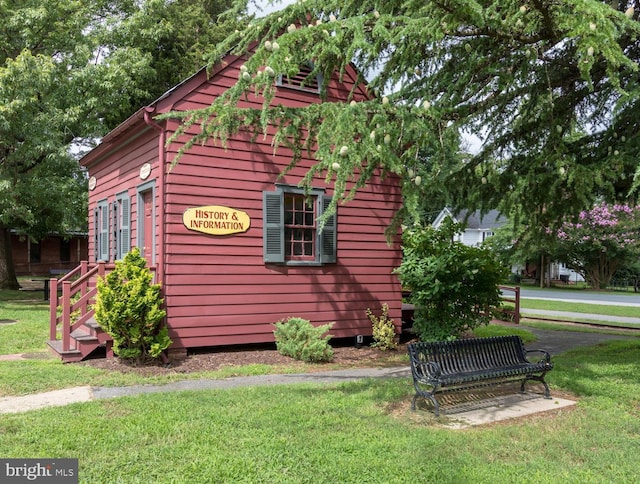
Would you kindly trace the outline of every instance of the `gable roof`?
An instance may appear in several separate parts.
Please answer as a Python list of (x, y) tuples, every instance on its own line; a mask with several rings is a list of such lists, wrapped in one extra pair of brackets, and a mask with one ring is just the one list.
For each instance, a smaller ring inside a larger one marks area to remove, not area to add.
[(484, 214), (478, 210), (470, 213), (468, 210), (462, 210), (454, 214), (452, 210), (446, 207), (445, 207), (436, 218), (432, 224), (434, 227), (438, 227), (446, 217), (450, 217), (456, 222), (466, 222), (466, 230), (487, 230), (496, 229), (502, 226), (507, 222), (507, 218), (502, 215), (500, 211), (496, 210), (491, 210)]
[(458, 215), (459, 219), (462, 221), (466, 220), (468, 229), (496, 229), (502, 226), (507, 222), (507, 218), (502, 215), (498, 210), (491, 210), (483, 215), (479, 210), (471, 213), (463, 209)]
[[(81, 166), (86, 166), (101, 158), (119, 144), (122, 137), (129, 134), (133, 127), (139, 131), (153, 129), (152, 125), (159, 126), (153, 117), (176, 109), (176, 103), (185, 95), (191, 92), (198, 86), (207, 82), (215, 76), (228, 68), (237, 61), (251, 55), (251, 53), (239, 55), (229, 53), (213, 66), (205, 66), (189, 77), (167, 91), (150, 104), (139, 109), (111, 131), (105, 135), (93, 149), (84, 154), (80, 160)], [(358, 78), (356, 66), (351, 63), (347, 69), (354, 80)], [(370, 96), (371, 92), (365, 95)]]

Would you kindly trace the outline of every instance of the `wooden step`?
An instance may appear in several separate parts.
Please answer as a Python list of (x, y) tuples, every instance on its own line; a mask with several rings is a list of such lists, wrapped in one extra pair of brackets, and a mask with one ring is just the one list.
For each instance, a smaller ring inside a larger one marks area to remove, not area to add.
[(52, 340), (48, 342), (50, 348), (58, 354), (64, 362), (75, 362), (83, 360), (100, 347), (106, 347), (109, 354), (111, 345), (110, 346), (111, 339), (109, 335), (103, 332), (97, 323), (93, 324), (89, 323), (81, 326), (75, 330), (70, 334), (72, 347), (66, 351), (62, 351), (62, 340)]
[(82, 360), (86, 355), (84, 355), (78, 349), (72, 348), (66, 351), (63, 350), (61, 340), (48, 340), (47, 343), (51, 350), (57, 355), (61, 357), (64, 362), (77, 362)]
[(91, 318), (83, 324), (89, 330), (90, 334), (96, 336), (101, 344), (104, 344), (112, 341), (112, 337), (107, 333), (101, 327), (94, 318)]
[(80, 328), (79, 328), (74, 331), (70, 335), (72, 339), (79, 342), (94, 343), (98, 343), (99, 341), (97, 336), (89, 333)]

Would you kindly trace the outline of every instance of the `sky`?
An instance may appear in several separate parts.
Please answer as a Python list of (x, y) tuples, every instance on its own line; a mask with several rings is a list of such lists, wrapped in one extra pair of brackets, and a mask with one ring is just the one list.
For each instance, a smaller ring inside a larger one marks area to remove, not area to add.
[(258, 16), (264, 16), (275, 11), (280, 10), (284, 8), (288, 5), (294, 3), (294, 0), (254, 0), (251, 4), (257, 4), (263, 11), (261, 12), (252, 5), (250, 4), (249, 13), (257, 13)]

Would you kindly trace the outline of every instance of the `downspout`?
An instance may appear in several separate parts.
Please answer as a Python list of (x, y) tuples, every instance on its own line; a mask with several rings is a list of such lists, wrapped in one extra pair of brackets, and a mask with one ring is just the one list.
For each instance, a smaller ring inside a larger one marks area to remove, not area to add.
[(165, 253), (165, 225), (166, 219), (165, 204), (166, 200), (165, 193), (165, 168), (166, 156), (165, 151), (166, 133), (164, 128), (152, 119), (152, 115), (155, 111), (155, 107), (151, 106), (144, 107), (144, 120), (147, 125), (154, 129), (159, 133), (158, 144), (158, 153), (159, 173), (158, 177), (159, 205), (159, 212), (158, 216), (160, 224), (161, 231), (158, 243), (159, 255), (157, 262), (156, 274), (157, 278), (156, 282), (160, 282), (164, 283)]

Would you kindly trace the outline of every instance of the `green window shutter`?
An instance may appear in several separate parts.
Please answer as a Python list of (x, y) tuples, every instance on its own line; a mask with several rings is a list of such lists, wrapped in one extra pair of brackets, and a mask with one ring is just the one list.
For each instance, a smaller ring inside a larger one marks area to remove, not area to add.
[(105, 261), (109, 260), (109, 206), (107, 202), (100, 203), (98, 208), (99, 214), (99, 241), (98, 260)]
[(120, 250), (119, 227), (119, 205), (117, 200), (112, 203), (112, 214), (111, 212), (112, 220), (112, 225), (111, 223), (112, 231), (111, 244), (113, 248), (114, 261), (115, 260), (119, 259)]
[(99, 242), (100, 238), (99, 235), (100, 229), (99, 216), (100, 212), (98, 206), (94, 210), (94, 260), (97, 262), (99, 258), (100, 251), (99, 250), (100, 243)]
[(130, 201), (129, 197), (125, 195), (120, 197), (118, 200), (119, 210), (118, 224), (119, 224), (117, 232), (118, 241), (117, 245), (118, 249), (117, 259), (123, 259), (126, 254), (130, 252)]
[(122, 257), (129, 253), (131, 249), (130, 232), (130, 201), (129, 197), (127, 197), (122, 199), (122, 208), (121, 206), (122, 214), (121, 240), (122, 248)]
[[(335, 263), (337, 260), (337, 214), (333, 213), (326, 221), (319, 235), (320, 237), (320, 263)], [(332, 197), (321, 195), (319, 197), (320, 215), (322, 215), (332, 201)]]
[(283, 192), (279, 191), (273, 192), (263, 192), (263, 241), (264, 263), (284, 263), (285, 259), (284, 240), (284, 199)]

